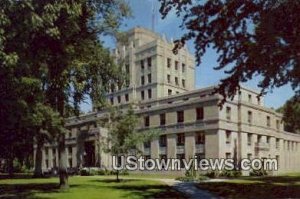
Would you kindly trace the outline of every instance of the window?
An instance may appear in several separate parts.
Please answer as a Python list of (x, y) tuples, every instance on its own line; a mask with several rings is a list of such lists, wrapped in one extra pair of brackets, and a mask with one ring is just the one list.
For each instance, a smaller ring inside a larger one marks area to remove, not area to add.
[(269, 145), (270, 143), (270, 136), (267, 136), (266, 139), (266, 141)]
[(142, 72), (144, 69), (144, 60), (142, 60), (140, 62)]
[(178, 84), (179, 86), (178, 77), (175, 77), (175, 83), (178, 87)]
[(183, 161), (185, 158), (185, 154), (177, 154), (176, 157), (180, 162), (180, 167), (183, 168), (184, 168), (184, 165)]
[(279, 149), (280, 147), (280, 139), (278, 138), (276, 138), (276, 149)]
[(114, 100), (112, 96), (110, 99), (111, 106), (112, 105), (114, 104)]
[(260, 143), (261, 143), (262, 136), (260, 135), (258, 135), (257, 138), (257, 142)]
[(144, 91), (141, 91), (141, 100), (144, 100), (145, 98), (145, 96)]
[(145, 116), (144, 119), (144, 125), (145, 127), (149, 127), (150, 123), (150, 119), (149, 116)]
[(278, 120), (276, 120), (276, 129), (279, 130), (280, 128), (280, 121)]
[(177, 136), (177, 146), (183, 146), (185, 142), (185, 137), (184, 133), (178, 133)]
[(72, 168), (72, 158), (69, 158), (68, 163), (69, 161), (69, 167)]
[(180, 123), (184, 122), (184, 111), (177, 111), (177, 122)]
[(115, 92), (115, 85), (113, 84), (111, 84), (111, 92)]
[(125, 67), (126, 73), (127, 73), (131, 72), (129, 71), (130, 69), (129, 68), (129, 64), (126, 64)]
[(167, 82), (170, 83), (171, 83), (171, 77), (168, 73), (167, 78)]
[(151, 78), (151, 74), (148, 74), (148, 83), (151, 83), (152, 82)]
[(167, 143), (167, 139), (166, 135), (161, 135), (159, 138), (159, 146), (162, 147), (166, 147)]
[(160, 125), (162, 126), (166, 124), (166, 117), (165, 113), (161, 113), (163, 114), (160, 114)]
[(182, 73), (186, 72), (185, 71), (185, 65), (186, 64), (182, 63)]
[(70, 145), (68, 148), (68, 152), (69, 156), (72, 156), (72, 147)]
[(185, 82), (184, 78), (183, 80), (182, 78), (182, 87), (186, 88), (184, 87), (186, 87)]
[(145, 84), (145, 80), (144, 76), (141, 76), (141, 85), (144, 85)]
[(172, 95), (172, 90), (170, 89), (168, 89), (168, 95)]
[(231, 107), (226, 107), (226, 118), (229, 122), (231, 119)]
[(260, 97), (257, 97), (258, 105), (262, 104), (261, 103)]
[(267, 127), (270, 127), (271, 126), (270, 121), (270, 116), (267, 116), (266, 119), (266, 123)]
[(152, 65), (152, 60), (150, 56), (148, 59), (147, 57), (147, 63), (148, 67), (151, 67)]
[(150, 141), (146, 141), (148, 142), (144, 142), (144, 148), (150, 148), (151, 144)]
[(68, 136), (70, 137), (68, 138), (72, 138), (72, 132), (69, 132)]
[(179, 91), (176, 91), (176, 94), (179, 94)]
[(204, 112), (203, 107), (199, 107), (197, 108), (196, 109), (196, 120), (203, 120), (204, 116)]
[(225, 153), (226, 159), (230, 159), (231, 157), (231, 153), (226, 153), (226, 155)]
[(248, 102), (251, 103), (252, 103), (252, 95), (249, 94), (248, 97)]
[(252, 124), (252, 112), (250, 111), (248, 111), (248, 123), (251, 124)]
[(252, 134), (248, 134), (247, 137), (247, 141), (249, 146), (253, 145), (252, 144)]
[(175, 61), (175, 70), (178, 70), (178, 61)]
[(170, 68), (171, 66), (171, 59), (169, 58), (167, 58), (167, 67)]
[(252, 154), (250, 153), (247, 154), (247, 159), (252, 160)]
[(129, 95), (127, 94), (125, 94), (125, 99), (127, 103), (129, 100)]
[(226, 130), (226, 144), (229, 144), (231, 141), (231, 131)]
[(118, 96), (117, 99), (118, 99), (118, 103), (121, 103), (121, 96)]
[(197, 132), (196, 135), (195, 144), (205, 144), (205, 136), (204, 132)]
[(151, 99), (152, 97), (152, 90), (150, 89), (148, 89), (148, 98)]
[(45, 147), (45, 155), (48, 156), (49, 150), (49, 148)]

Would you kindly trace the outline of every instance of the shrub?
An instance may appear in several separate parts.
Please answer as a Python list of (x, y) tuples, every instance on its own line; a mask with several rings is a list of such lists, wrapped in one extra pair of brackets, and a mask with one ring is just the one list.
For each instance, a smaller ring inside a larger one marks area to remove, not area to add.
[(84, 168), (80, 170), (80, 175), (83, 176), (89, 176), (90, 174), (89, 170), (86, 168)]
[(251, 176), (267, 176), (268, 175), (266, 171), (261, 169), (262, 170), (253, 170), (248, 174)]
[(215, 171), (212, 171), (208, 172), (204, 175), (210, 178), (214, 178), (218, 177), (218, 173)]
[(242, 174), (243, 173), (239, 170), (224, 170), (218, 175), (220, 176), (229, 178), (234, 177), (240, 177)]
[(194, 182), (195, 181), (194, 177), (190, 176), (187, 176), (183, 177), (178, 177), (174, 179), (180, 181), (185, 182)]

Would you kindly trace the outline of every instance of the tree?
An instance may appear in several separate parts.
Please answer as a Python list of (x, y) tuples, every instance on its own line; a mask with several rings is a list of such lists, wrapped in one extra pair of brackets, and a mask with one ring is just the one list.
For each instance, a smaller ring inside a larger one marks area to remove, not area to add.
[[(0, 44), (1, 76), (5, 77), (1, 82), (1, 92), (9, 94), (0, 105), (4, 107), (1, 116), (9, 116), (7, 120), (1, 122), (4, 126), (0, 133), (5, 137), (16, 138), (16, 131), (21, 132), (20, 123), (23, 113), (33, 109), (29, 106), (30, 101), (39, 102), (47, 107), (51, 107), (62, 118), (69, 114), (66, 108), (72, 106), (76, 113), (79, 114), (79, 104), (83, 102), (88, 95), (98, 107), (103, 101), (102, 97), (109, 83), (119, 79), (122, 75), (119, 71), (119, 67), (114, 64), (107, 49), (103, 48), (99, 39), (102, 34), (113, 34), (117, 31), (122, 19), (130, 14), (127, 4), (122, 0), (114, 0), (110, 1), (96, 0), (89, 1), (85, 0), (66, 1), (68, 0), (54, 1), (49, 0), (41, 1), (15, 1), (3, 0), (0, 12), (0, 30), (1, 37)], [(69, 187), (67, 183), (65, 137), (64, 133), (59, 132), (57, 137), (58, 141), (60, 186)], [(37, 90), (33, 92), (24, 91), (24, 98), (22, 93), (24, 85), (30, 88), (31, 82)], [(28, 85), (23, 83), (23, 79), (27, 80)], [(15, 142), (11, 138), (8, 143)], [(61, 125), (65, 125), (63, 119)]]
[[(159, 131), (153, 130), (149, 130), (142, 132), (137, 131), (139, 120), (138, 116), (134, 112), (131, 106), (125, 113), (119, 109), (114, 107), (110, 107), (109, 115), (108, 119), (104, 124), (108, 129), (108, 133), (107, 137), (103, 141), (104, 151), (118, 157), (121, 155), (127, 155), (134, 150), (136, 154), (140, 154), (141, 152), (138, 146), (143, 143), (148, 142), (158, 136)], [(116, 172), (116, 179), (119, 183), (119, 169)]]
[(180, 27), (187, 30), (181, 39), (175, 41), (174, 53), (177, 53), (180, 48), (189, 40), (193, 39), (196, 51), (196, 60), (199, 65), (208, 47), (212, 46), (218, 52), (218, 65), (213, 69), (218, 70), (224, 70), (229, 76), (221, 81), (221, 83), (217, 91), (224, 96), (233, 97), (236, 92), (239, 88), (239, 83), (249, 80), (258, 75), (263, 76), (258, 85), (262, 90), (262, 94), (271, 89), (285, 85), (290, 83), (299, 96), (300, 90), (300, 55), (299, 51), (300, 47), (299, 35), (300, 29), (300, 16), (298, 13), (300, 9), (300, 1), (288, 0), (277, 1), (269, 0), (247, 0), (243, 1), (235, 0), (216, 0), (200, 2), (189, 0), (178, 1), (168, 0), (160, 0), (161, 4), (160, 11), (164, 19), (171, 10), (176, 12), (177, 16), (181, 16), (183, 21)]
[(283, 115), (283, 120), (285, 123), (285, 130), (289, 132), (298, 133), (300, 133), (300, 98), (299, 96), (295, 96), (290, 99), (280, 108), (277, 111), (281, 112)]

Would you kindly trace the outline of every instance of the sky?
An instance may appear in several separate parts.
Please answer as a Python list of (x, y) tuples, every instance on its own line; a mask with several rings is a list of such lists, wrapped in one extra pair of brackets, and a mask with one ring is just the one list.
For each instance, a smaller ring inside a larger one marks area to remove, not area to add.
[[(154, 22), (154, 29), (157, 34), (165, 35), (167, 39), (171, 40), (172, 39), (174, 40), (179, 38), (185, 32), (179, 26), (182, 20), (176, 16), (175, 12), (170, 12), (166, 19), (161, 19), (161, 16), (158, 11), (159, 7), (159, 2), (156, 0), (127, 0), (132, 10), (132, 17), (124, 20), (123, 25), (120, 27), (121, 31), (126, 31), (134, 27), (139, 26), (147, 28), (152, 30), (152, 14), (155, 9), (156, 16)], [(220, 80), (227, 76), (221, 71), (217, 71), (212, 68), (217, 65), (217, 56), (216, 52), (212, 49), (208, 49), (206, 53), (202, 58), (202, 63), (196, 67), (195, 75), (196, 79), (196, 88), (201, 88), (209, 86), (218, 84)], [(268, 107), (278, 108), (284, 104), (286, 100), (287, 100), (295, 94), (290, 85), (289, 85), (274, 89), (268, 92), (265, 97), (265, 105)], [(259, 82), (259, 78), (257, 77), (246, 83), (244, 85), (250, 88), (255, 89), (259, 91), (257, 85)], [(105, 37), (103, 41), (105, 46), (112, 49), (115, 45), (113, 38)], [(87, 112), (91, 110), (91, 105), (89, 101), (81, 105), (83, 111)], [(193, 55), (195, 51), (193, 41), (186, 43), (189, 50)]]

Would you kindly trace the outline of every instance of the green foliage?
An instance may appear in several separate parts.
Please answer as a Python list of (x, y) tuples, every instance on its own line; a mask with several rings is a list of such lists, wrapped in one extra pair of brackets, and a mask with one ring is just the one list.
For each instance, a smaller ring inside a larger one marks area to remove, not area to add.
[(210, 178), (215, 178), (219, 176), (219, 173), (215, 171), (210, 171), (208, 172), (204, 175)]
[(263, 77), (258, 85), (261, 88), (263, 93), (270, 89), (288, 84), (291, 84), (293, 89), (300, 95), (300, 71), (299, 46), (300, 16), (298, 13), (300, 9), (300, 1), (290, 0), (276, 1), (272, 0), (258, 1), (235, 1), (229, 0), (199, 1), (186, 0), (184, 1), (160, 0), (161, 4), (160, 11), (164, 18), (172, 11), (176, 12), (177, 16), (183, 19), (181, 27), (186, 30), (181, 39), (175, 41), (175, 45), (174, 52), (177, 53), (179, 48), (183, 47), (188, 40), (194, 40), (196, 60), (200, 64), (203, 56), (206, 52), (206, 50), (212, 47), (218, 54), (218, 65), (213, 68), (216, 70), (221, 70), (229, 76), (222, 80), (217, 92), (221, 93), (224, 97), (228, 96), (232, 98), (239, 88), (240, 82), (245, 82), (258, 75)]
[(261, 169), (262, 170), (254, 170), (250, 171), (249, 175), (252, 176), (267, 176), (268, 174), (265, 170)]
[(243, 173), (239, 170), (224, 170), (218, 175), (221, 177), (225, 177), (229, 178), (236, 177), (240, 177), (242, 174)]
[(278, 111), (282, 113), (283, 113), (283, 119), (285, 123), (285, 130), (289, 132), (296, 133), (300, 133), (300, 97), (298, 96), (294, 96), (284, 104), (285, 105), (278, 110)]

